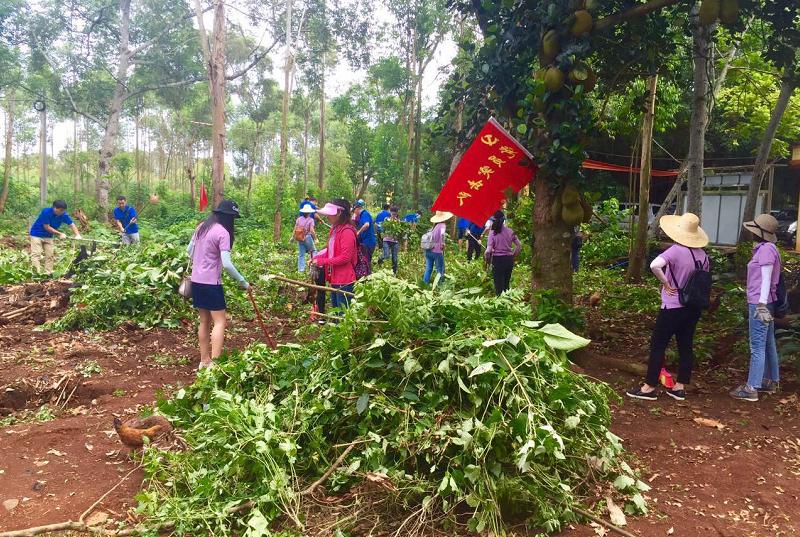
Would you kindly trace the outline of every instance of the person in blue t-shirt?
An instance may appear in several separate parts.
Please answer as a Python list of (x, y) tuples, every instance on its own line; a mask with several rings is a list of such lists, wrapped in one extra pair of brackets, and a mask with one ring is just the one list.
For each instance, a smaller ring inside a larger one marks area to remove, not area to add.
[(124, 245), (136, 244), (140, 243), (137, 213), (134, 207), (127, 205), (126, 197), (121, 195), (117, 199), (117, 206), (113, 212), (116, 223), (121, 235), (121, 239)]
[(422, 214), (418, 211), (407, 214), (403, 217), (403, 221), (415, 224), (419, 223), (420, 218)]
[(473, 254), (475, 259), (480, 259), (482, 246), (480, 240), (486, 228), (468, 221), (468, 227), (465, 232), (468, 244), (467, 255), (467, 260), (470, 261), (473, 259)]
[(466, 231), (469, 226), (470, 222), (466, 219), (460, 216), (457, 221), (457, 239), (460, 250), (462, 247), (462, 242), (466, 237)]
[(388, 245), (383, 245), (383, 233), (382, 222), (391, 216), (391, 212), (389, 211), (390, 205), (388, 204), (384, 204), (383, 209), (375, 218), (375, 222), (378, 242), (382, 244), (382, 253), (378, 261), (380, 265), (384, 260), (389, 258), (389, 250)]
[(372, 259), (377, 243), (374, 221), (372, 215), (365, 209), (365, 200), (359, 199), (356, 203), (354, 212), (356, 223), (358, 241), (366, 249), (369, 272), (372, 273)]
[(80, 232), (66, 211), (68, 206), (64, 200), (55, 200), (50, 208), (42, 209), (37, 218), (30, 229), (31, 257), (32, 265), (37, 272), (42, 273), (42, 260), (44, 256), (44, 274), (52, 275), (54, 263), (54, 235), (63, 238), (67, 236), (57, 229), (63, 224), (68, 224), (76, 238), (81, 238)]

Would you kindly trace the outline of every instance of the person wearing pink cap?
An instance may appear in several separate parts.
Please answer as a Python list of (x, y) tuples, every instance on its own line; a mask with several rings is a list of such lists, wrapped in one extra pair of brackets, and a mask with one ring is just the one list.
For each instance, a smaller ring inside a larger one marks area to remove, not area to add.
[[(346, 293), (352, 293), (356, 279), (355, 268), (357, 260), (357, 245), (356, 230), (350, 219), (350, 203), (344, 199), (335, 199), (316, 212), (320, 215), (327, 217), (331, 227), (327, 247), (318, 252), (312, 259), (312, 263), (323, 268), (326, 280), (330, 286)], [(331, 303), (334, 308), (346, 308), (349, 304), (349, 295), (339, 292), (331, 292)]]

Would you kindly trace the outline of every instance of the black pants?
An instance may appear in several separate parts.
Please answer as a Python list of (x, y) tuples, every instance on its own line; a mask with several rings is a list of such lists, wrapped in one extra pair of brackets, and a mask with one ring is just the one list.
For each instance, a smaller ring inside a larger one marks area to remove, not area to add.
[(665, 351), (674, 334), (676, 340), (679, 356), (679, 367), (677, 383), (688, 384), (690, 381), (694, 360), (693, 347), (693, 340), (696, 327), (701, 315), (701, 310), (696, 308), (683, 307), (672, 309), (660, 309), (652, 336), (649, 362), (646, 380), (647, 384), (654, 387), (658, 385), (658, 378), (665, 359)]
[(471, 235), (467, 235), (467, 241), (468, 245), (467, 254), (467, 260), (470, 261), (473, 259), (473, 254), (476, 259), (480, 259), (481, 255), (481, 245), (479, 241), (475, 237)]
[(509, 289), (514, 261), (514, 256), (492, 256), (492, 270), (495, 290), (497, 296)]
[[(326, 306), (326, 292), (321, 290), (317, 290), (316, 295), (316, 303), (318, 312), (324, 314)], [(325, 268), (320, 268), (316, 277), (315, 284), (322, 286), (326, 286), (325, 273)]]

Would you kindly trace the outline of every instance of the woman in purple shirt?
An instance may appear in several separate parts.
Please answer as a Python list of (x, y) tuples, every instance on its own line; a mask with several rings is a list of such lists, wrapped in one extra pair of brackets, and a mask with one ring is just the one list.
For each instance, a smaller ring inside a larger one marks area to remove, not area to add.
[(491, 263), (495, 290), (497, 297), (509, 289), (514, 262), (521, 249), (521, 243), (513, 231), (504, 224), (505, 216), (503, 212), (499, 210), (494, 214), (491, 229), (489, 233), (485, 255), (487, 262)]
[(434, 216), (430, 220), (434, 225), (432, 232), (432, 239), (433, 245), (431, 249), (425, 251), (426, 266), (423, 279), (425, 284), (429, 284), (431, 279), (432, 273), (435, 266), (437, 272), (443, 277), (445, 270), (443, 253), (445, 244), (446, 226), (444, 222), (452, 218), (453, 214), (448, 212), (440, 211), (436, 211)]
[(701, 310), (697, 307), (681, 305), (678, 292), (687, 284), (689, 277), (696, 269), (698, 262), (706, 271), (710, 267), (706, 253), (701, 249), (709, 243), (707, 234), (699, 226), (699, 218), (690, 212), (680, 216), (672, 215), (663, 216), (659, 223), (662, 230), (676, 243), (661, 254), (650, 264), (651, 270), (662, 285), (661, 292), (662, 302), (651, 339), (650, 355), (646, 378), (643, 385), (625, 391), (630, 398), (646, 400), (656, 400), (659, 374), (665, 360), (665, 351), (671, 339), (675, 335), (679, 356), (679, 368), (677, 381), (673, 387), (666, 390), (667, 395), (680, 401), (685, 399), (685, 385), (689, 383), (693, 367), (693, 340), (696, 327), (701, 315)]
[(780, 254), (776, 246), (778, 222), (774, 217), (768, 214), (761, 214), (753, 221), (744, 223), (743, 227), (752, 233), (756, 242), (751, 259), (747, 266), (747, 294), (751, 358), (747, 383), (740, 386), (730, 392), (731, 396), (739, 400), (758, 401), (758, 393), (777, 393), (779, 378), (779, 358), (776, 346), (774, 321), (773, 317), (777, 300), (777, 286), (779, 281), (782, 265)]

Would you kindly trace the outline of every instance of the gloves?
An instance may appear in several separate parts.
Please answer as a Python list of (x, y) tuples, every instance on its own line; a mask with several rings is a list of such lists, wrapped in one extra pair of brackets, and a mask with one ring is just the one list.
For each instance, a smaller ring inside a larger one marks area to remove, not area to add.
[(249, 283), (245, 280), (241, 280), (239, 283), (240, 288), (243, 290), (248, 290), (250, 287)]
[(765, 324), (769, 324), (773, 321), (773, 317), (765, 304), (758, 304), (756, 308), (755, 314), (755, 318)]

